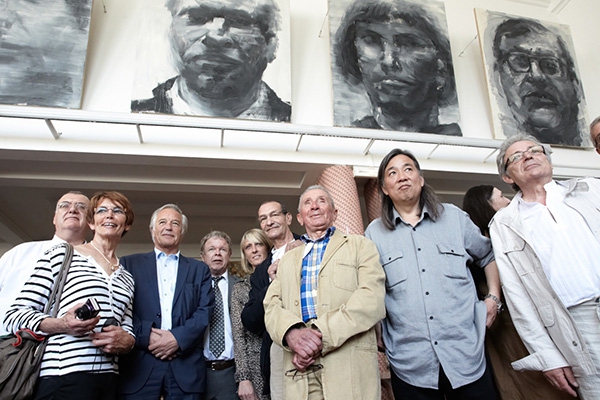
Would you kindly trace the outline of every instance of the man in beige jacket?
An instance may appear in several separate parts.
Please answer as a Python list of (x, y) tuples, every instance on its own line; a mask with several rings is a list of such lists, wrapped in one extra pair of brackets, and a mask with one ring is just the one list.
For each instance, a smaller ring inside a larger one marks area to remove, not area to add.
[(286, 400), (303, 399), (333, 399), (348, 400), (352, 399), (371, 400), (380, 399), (380, 388), (375, 331), (374, 327), (385, 315), (384, 300), (385, 290), (384, 285), (385, 277), (375, 245), (363, 236), (343, 234), (335, 230), (334, 224), (337, 212), (331, 196), (322, 186), (311, 186), (300, 196), (298, 220), (306, 229), (306, 234), (301, 237), (305, 244), (285, 254), (280, 261), (277, 278), (271, 284), (264, 300), (266, 327), (273, 340), (284, 348), (284, 390)]

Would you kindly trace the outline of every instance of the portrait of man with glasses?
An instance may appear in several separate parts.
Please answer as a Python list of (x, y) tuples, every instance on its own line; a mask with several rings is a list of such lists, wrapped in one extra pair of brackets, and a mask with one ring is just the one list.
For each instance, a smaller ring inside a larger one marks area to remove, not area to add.
[(579, 80), (568, 26), (549, 23), (492, 12), (476, 10), (490, 93), (496, 138), (510, 137), (518, 133), (528, 133), (544, 143), (575, 147), (586, 147), (590, 145), (585, 118), (585, 103), (582, 86)]

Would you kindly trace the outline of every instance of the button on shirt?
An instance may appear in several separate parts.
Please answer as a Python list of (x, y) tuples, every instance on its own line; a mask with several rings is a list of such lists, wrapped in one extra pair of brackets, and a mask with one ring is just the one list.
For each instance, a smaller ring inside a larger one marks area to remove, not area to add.
[(484, 303), (478, 300), (475, 286), (467, 265), (473, 262), (482, 268), (494, 260), (490, 242), (471, 221), (467, 214), (453, 205), (443, 204), (444, 210), (436, 222), (431, 219), (426, 208), (422, 211), (420, 219), (414, 227), (404, 221), (394, 209), (395, 230), (389, 231), (378, 218), (367, 227), (365, 235), (376, 243), (386, 275), (386, 291), (385, 302), (387, 314), (383, 324), (383, 336), (391, 366), (398, 377), (409, 384), (423, 388), (438, 389), (440, 363), (454, 388), (470, 383), (481, 377), (485, 369), (484, 340), (487, 309)]
[(172, 327), (172, 309), (178, 269), (179, 253), (167, 255), (163, 252), (155, 248), (158, 285), (161, 309), (161, 329), (166, 330), (170, 330)]

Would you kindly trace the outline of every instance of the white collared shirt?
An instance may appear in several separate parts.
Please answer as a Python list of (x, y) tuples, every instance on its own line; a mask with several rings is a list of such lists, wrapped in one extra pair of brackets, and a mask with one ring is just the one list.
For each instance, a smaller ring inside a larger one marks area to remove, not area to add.
[(523, 224), (528, 240), (539, 258), (545, 273), (552, 287), (564, 305), (570, 307), (591, 299), (600, 295), (600, 245), (594, 236), (583, 217), (564, 202), (567, 188), (558, 185), (554, 180), (544, 185), (546, 192), (546, 205), (536, 202), (526, 202), (519, 195), (518, 200), (519, 210), (523, 218)]
[(172, 311), (174, 295), (176, 285), (178, 269), (179, 257), (180, 253), (167, 255), (162, 251), (155, 248), (158, 288), (161, 310), (161, 325), (160, 329), (169, 330), (172, 328)]
[(66, 242), (55, 235), (52, 240), (28, 242), (17, 245), (5, 253), (0, 259), (0, 330), (0, 336), (9, 333), (4, 327), (2, 321), (6, 312), (14, 302), (16, 298), (20, 293), (23, 286), (32, 274), (39, 259), (43, 258), (44, 252), (56, 245)]
[(221, 279), (218, 283), (220, 291), (222, 295), (224, 311), (225, 348), (222, 354), (217, 359), (210, 351), (210, 326), (206, 329), (204, 341), (204, 355), (207, 360), (229, 360), (234, 359), (233, 338), (231, 321), (229, 307), (229, 292), (228, 294), (229, 287), (229, 275), (227, 270), (222, 276), (225, 279)]

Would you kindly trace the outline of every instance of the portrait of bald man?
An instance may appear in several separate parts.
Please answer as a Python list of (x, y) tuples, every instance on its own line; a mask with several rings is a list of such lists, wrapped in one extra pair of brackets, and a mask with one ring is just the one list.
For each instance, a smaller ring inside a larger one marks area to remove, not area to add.
[[(288, 100), (291, 81), (289, 70), (289, 5), (281, 0), (149, 0), (154, 6), (149, 9), (146, 19), (151, 20), (141, 34), (138, 52), (141, 56), (131, 106), (131, 111), (248, 119), (289, 122), (291, 117), (291, 105)], [(154, 75), (147, 75), (148, 70), (155, 70)], [(155, 43), (164, 43), (162, 48)]]

